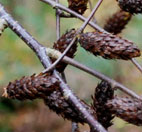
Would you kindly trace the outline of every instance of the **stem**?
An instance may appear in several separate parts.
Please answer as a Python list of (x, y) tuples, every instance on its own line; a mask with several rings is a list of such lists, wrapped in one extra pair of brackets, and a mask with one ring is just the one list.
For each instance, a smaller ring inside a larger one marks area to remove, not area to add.
[[(48, 68), (51, 64), (51, 62), (49, 58), (46, 54), (46, 48), (44, 47), (29, 34), (26, 30), (5, 11), (4, 7), (0, 4), (0, 17), (6, 20), (8, 24), (8, 27), (20, 37), (35, 53), (38, 57), (42, 64), (43, 64), (44, 68)], [(77, 98), (72, 92), (68, 85), (63, 81), (59, 74), (55, 69), (53, 72), (53, 74), (59, 79), (60, 83), (60, 89), (66, 100), (78, 110), (78, 112), (82, 113), (82, 114), (86, 119), (86, 120), (90, 126), (94, 128), (96, 131), (97, 132), (107, 132), (99, 122), (92, 117), (89, 113), (83, 106)]]
[[(79, 14), (73, 11), (68, 8), (67, 8), (62, 5), (50, 0), (40, 0), (40, 1), (50, 4), (52, 7), (61, 9), (62, 10), (66, 12), (71, 14), (77, 18), (83, 21), (86, 21), (86, 18)], [(100, 27), (100, 26), (93, 22), (88, 22), (88, 26), (89, 25), (93, 28), (99, 31), (100, 32), (106, 33), (109, 34), (111, 33), (109, 33)], [(142, 73), (142, 66), (137, 62), (133, 59), (131, 59), (132, 62), (141, 73)]]
[[(72, 15), (77, 17), (75, 18), (78, 18), (83, 21), (86, 21), (86, 18), (72, 10), (62, 5), (51, 0), (39, 0), (45, 3), (51, 4), (50, 5), (54, 8), (58, 8), (66, 12), (71, 14)], [(106, 31), (93, 22), (88, 22), (88, 26), (89, 25), (95, 29), (102, 32), (106, 32)]]
[[(82, 70), (102, 80), (106, 81), (111, 84), (113, 88), (115, 88), (119, 89), (130, 96), (137, 99), (142, 100), (142, 98), (132, 91), (118, 82), (117, 82), (114, 80), (113, 80), (110, 78), (104, 75), (103, 74), (91, 69), (84, 65), (79, 63), (79, 62), (76, 61), (66, 56), (65, 56), (62, 61), (73, 66)], [(55, 50), (48, 48), (47, 49), (47, 54), (51, 57), (55, 58), (56, 60), (60, 55), (61, 57), (61, 53)]]
[(72, 123), (72, 132), (80, 132), (79, 129), (79, 127), (77, 123), (73, 122)]
[[(57, 41), (60, 37), (60, 20), (59, 11), (61, 10), (57, 9), (56, 10), (56, 35)], [(56, 0), (57, 3), (59, 3), (59, 0)]]
[(132, 60), (131, 58), (131, 62), (136, 66), (138, 70), (142, 73), (142, 68), (140, 64), (133, 58)]
[[(91, 0), (89, 0), (90, 11), (94, 10), (93, 9)], [(93, 22), (96, 23), (97, 23), (95, 16), (93, 16)]]
[(47, 68), (44, 72), (48, 72), (54, 69), (56, 66), (63, 58), (71, 48), (77, 39), (77, 35), (79, 35), (85, 28), (88, 24), (88, 23), (92, 18), (101, 4), (103, 0), (99, 0), (98, 2), (89, 16), (85, 21), (82, 26), (81, 26), (79, 30), (77, 30), (77, 31), (74, 38), (73, 39), (70, 43), (69, 45), (62, 54), (63, 55), (59, 57), (51, 66)]

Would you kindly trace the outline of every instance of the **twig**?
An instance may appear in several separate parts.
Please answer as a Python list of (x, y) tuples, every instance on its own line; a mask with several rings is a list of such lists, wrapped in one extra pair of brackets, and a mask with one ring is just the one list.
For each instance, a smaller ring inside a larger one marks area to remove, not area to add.
[(79, 127), (77, 123), (73, 122), (72, 123), (72, 132), (80, 132), (79, 129)]
[(73, 39), (65, 50), (62, 54), (63, 55), (59, 57), (51, 66), (47, 68), (44, 72), (49, 72), (49, 71), (54, 69), (56, 66), (63, 58), (71, 48), (75, 42), (77, 38), (77, 34), (78, 36), (85, 28), (88, 24), (88, 23), (92, 18), (101, 4), (103, 1), (104, 0), (98, 0), (98, 2), (94, 8), (89, 16), (82, 25), (78, 31), (77, 29), (77, 31), (74, 38)]
[(133, 58), (132, 60), (131, 58), (131, 62), (136, 66), (138, 70), (142, 73), (142, 68), (140, 64)]
[[(56, 39), (58, 40), (60, 37), (60, 15), (59, 14), (60, 10), (58, 9), (56, 9)], [(65, 82), (66, 82), (66, 78), (64, 73), (65, 72), (61, 73), (61, 75)], [(57, 3), (59, 3), (59, 0), (56, 0)]]
[[(8, 24), (8, 27), (16, 33), (30, 48), (34, 51), (45, 68), (49, 67), (51, 64), (51, 62), (49, 58), (46, 54), (46, 49), (33, 38), (26, 30), (5, 11), (4, 7), (0, 4), (0, 17), (6, 20)], [(96, 132), (107, 132), (99, 122), (94, 119), (82, 105), (77, 98), (72, 92), (68, 85), (64, 82), (56, 70), (54, 70), (53, 74), (59, 79), (60, 83), (60, 89), (64, 96), (67, 101), (71, 104), (85, 117), (88, 124), (96, 130)]]
[[(60, 20), (59, 11), (61, 10), (57, 9), (56, 10), (56, 35), (57, 41), (60, 37)], [(59, 3), (59, 0), (56, 0), (57, 3)]]
[[(103, 74), (91, 69), (84, 65), (79, 63), (76, 61), (66, 56), (65, 56), (62, 61), (64, 61), (66, 63), (71, 65), (84, 71), (102, 80), (106, 81), (112, 85), (112, 87), (119, 89), (130, 96), (137, 99), (142, 100), (142, 98), (132, 91), (126, 87), (119, 83), (114, 80), (113, 80), (110, 78), (104, 75)], [(46, 51), (47, 51), (47, 55), (49, 55), (51, 57), (56, 59), (60, 57), (61, 55), (62, 54), (58, 51), (53, 49), (47, 48)]]
[[(91, 0), (89, 0), (90, 11), (94, 10), (93, 9)], [(93, 18), (92, 22), (97, 23), (95, 16), (93, 16)]]
[[(72, 15), (77, 17), (75, 18), (78, 18), (83, 21), (86, 21), (86, 18), (72, 10), (62, 5), (51, 0), (39, 0), (45, 3), (51, 4), (50, 5), (54, 8), (58, 8), (66, 12), (71, 14)], [(95, 29), (102, 32), (107, 32), (105, 30), (100, 27), (96, 24), (90, 21), (91, 22), (88, 22), (89, 25)]]
[[(50, 4), (52, 7), (61, 9), (62, 10), (73, 15), (73, 16), (77, 16), (75, 17), (81, 20), (84, 21), (86, 20), (86, 18), (79, 14), (73, 11), (68, 8), (67, 8), (62, 5), (50, 0), (40, 0), (40, 1)], [(96, 23), (90, 22), (87, 24), (89, 25), (93, 28), (101, 32), (103, 32), (109, 34), (111, 33), (109, 33), (103, 29), (98, 25)], [(132, 63), (137, 67), (135, 68), (139, 68), (138, 69), (142, 74), (142, 67), (139, 63), (138, 65), (138, 61), (137, 63), (134, 59), (131, 59)]]

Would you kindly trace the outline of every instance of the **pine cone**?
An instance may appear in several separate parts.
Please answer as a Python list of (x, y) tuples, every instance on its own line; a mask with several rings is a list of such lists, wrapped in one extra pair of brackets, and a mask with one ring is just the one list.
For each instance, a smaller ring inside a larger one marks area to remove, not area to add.
[[(33, 75), (29, 77), (24, 77), (19, 80), (13, 81), (15, 82), (10, 82), (6, 88), (5, 88), (3, 96), (8, 98), (22, 100), (30, 99), (31, 100), (38, 98), (42, 98), (45, 102), (45, 103), (48, 107), (59, 115), (60, 115), (64, 118), (72, 121), (82, 123), (86, 123), (86, 118), (80, 113), (78, 111), (72, 104), (68, 103), (68, 102), (64, 97), (60, 91), (60, 83), (56, 77), (54, 77), (54, 75), (47, 73), (45, 74)], [(92, 107), (91, 107), (84, 102), (80, 100), (80, 101), (82, 104), (94, 118), (96, 114)]]
[[(68, 46), (72, 40), (75, 36), (76, 30), (72, 29), (71, 30), (67, 32), (63, 35), (62, 35), (60, 39), (55, 43), (54, 44), (53, 48), (61, 52), (62, 54), (64, 51)], [(70, 49), (66, 55), (67, 56), (71, 58), (73, 58), (75, 53), (77, 49), (77, 44), (78, 40), (76, 40), (71, 49)], [(62, 62), (60, 62), (56, 67), (56, 68), (59, 72), (63, 72), (67, 65), (66, 63)], [(56, 59), (52, 59), (53, 63), (55, 60)]]
[(128, 60), (134, 57), (136, 57), (140, 56), (140, 50), (130, 41), (123, 39), (120, 37), (113, 35), (104, 33), (96, 32), (89, 32), (87, 33), (83, 33), (80, 35), (80, 39), (79, 41), (82, 47), (88, 51), (92, 53), (96, 56), (99, 55), (106, 59), (119, 59)]
[[(44, 100), (46, 105), (52, 110), (63, 117), (64, 118), (72, 121), (78, 123), (86, 123), (86, 118), (79, 112), (78, 111), (76, 108), (66, 101), (60, 91), (54, 91), (50, 96), (46, 96), (48, 97)], [(96, 114), (94, 110), (84, 102), (80, 100), (81, 103), (88, 111), (94, 118), (96, 118)]]
[(35, 74), (29, 77), (23, 77), (19, 80), (15, 80), (14, 82), (10, 82), (6, 88), (5, 89), (3, 96), (8, 98), (22, 100), (29, 99), (44, 98), (49, 95), (55, 90), (60, 88), (59, 84), (60, 84), (58, 80), (55, 76), (48, 73), (47, 74), (43, 74), (35, 75)]
[(69, 8), (75, 11), (80, 14), (82, 14), (86, 11), (87, 7), (88, 0), (68, 0), (69, 6)]
[(108, 100), (113, 99), (114, 95), (114, 91), (109, 83), (108, 83), (104, 81), (102, 81), (96, 88), (95, 94), (93, 98), (93, 107), (96, 112), (97, 118), (98, 120), (106, 129), (112, 125), (112, 119), (114, 118), (111, 113), (109, 109), (107, 108), (106, 108), (105, 104), (106, 104)]
[(128, 98), (119, 98), (117, 97), (111, 100), (108, 100), (107, 104), (106, 105), (110, 110), (110, 111), (118, 117), (128, 122), (138, 126), (142, 126), (142, 102), (134, 99)]
[(105, 30), (109, 32), (114, 34), (118, 34), (121, 33), (121, 32), (125, 27), (127, 24), (131, 19), (132, 15), (129, 13), (121, 10), (117, 12), (110, 18), (109, 18), (104, 27)]
[(133, 14), (134, 13), (142, 13), (142, 0), (117, 0), (121, 9), (128, 12)]

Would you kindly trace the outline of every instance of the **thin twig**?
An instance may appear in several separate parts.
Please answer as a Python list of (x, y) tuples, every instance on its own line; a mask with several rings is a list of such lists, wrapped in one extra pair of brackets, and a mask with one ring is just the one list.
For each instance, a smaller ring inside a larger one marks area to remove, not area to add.
[(88, 23), (92, 18), (101, 4), (103, 1), (104, 0), (98, 0), (98, 2), (94, 8), (89, 16), (82, 25), (79, 30), (78, 29), (73, 39), (65, 50), (62, 54), (62, 56), (59, 56), (61, 57), (57, 59), (51, 66), (47, 68), (44, 72), (49, 72), (49, 71), (54, 69), (56, 66), (63, 58), (71, 48), (75, 42), (77, 38), (77, 34), (78, 36), (85, 28), (88, 24)]
[[(75, 17), (83, 21), (86, 21), (86, 18), (79, 14), (73, 11), (68, 8), (66, 8), (66, 7), (51, 0), (40, 0), (40, 1), (50, 4), (52, 7), (61, 9), (62, 10), (66, 12), (72, 14), (70, 15), (77, 16)], [(89, 25), (96, 30), (101, 31), (99, 32), (103, 32), (109, 34), (111, 33), (109, 33), (102, 28), (98, 25), (96, 23), (90, 22), (87, 24)], [(142, 73), (142, 66), (137, 62), (133, 59), (131, 59), (132, 62), (141, 73)]]
[(79, 127), (77, 123), (73, 122), (72, 123), (72, 132), (80, 132), (79, 129)]
[(133, 58), (132, 60), (131, 58), (132, 63), (136, 66), (138, 70), (142, 73), (142, 68), (140, 64)]
[[(8, 24), (8, 27), (12, 30), (35, 52), (42, 64), (43, 64), (44, 68), (48, 68), (51, 64), (50, 58), (46, 55), (46, 51), (45, 47), (44, 47), (37, 41), (16, 21), (5, 11), (4, 7), (0, 4), (0, 17), (6, 20)], [(92, 117), (89, 113), (83, 106), (79, 101), (75, 95), (74, 95), (69, 87), (62, 79), (59, 74), (55, 69), (53, 72), (53, 74), (59, 79), (60, 83), (60, 89), (66, 100), (72, 105), (85, 117), (88, 124), (96, 130), (96, 132), (107, 132), (99, 122)]]
[[(132, 91), (118, 82), (117, 82), (106, 76), (101, 73), (91, 69), (84, 65), (66, 56), (65, 56), (62, 61), (73, 66), (82, 70), (102, 80), (106, 81), (112, 85), (112, 87), (119, 89), (130, 96), (137, 99), (142, 100), (142, 98)], [(47, 48), (47, 55), (56, 59), (60, 57), (61, 55), (61, 53), (60, 52), (53, 49)]]
[[(60, 37), (60, 13), (59, 15), (60, 11), (59, 9), (56, 9), (56, 35), (57, 41)], [(79, 128), (77, 123), (72, 122), (72, 132), (79, 132)], [(61, 76), (66, 83), (67, 83), (66, 77), (64, 71), (61, 73)], [(59, 3), (59, 0), (56, 0), (57, 3)]]
[[(60, 37), (60, 22), (59, 9), (56, 9), (56, 35), (57, 41)], [(59, 3), (59, 0), (56, 0), (57, 3)]]
[[(77, 18), (78, 18), (83, 21), (86, 21), (86, 18), (72, 10), (62, 5), (51, 0), (39, 0), (45, 3), (51, 4), (50, 5), (54, 8), (58, 8), (68, 13), (69, 13)], [(88, 21), (88, 25), (89, 25), (95, 29), (102, 32), (106, 32), (106, 31), (96, 24), (90, 21), (89, 23)]]
[[(89, 0), (90, 11), (94, 10), (93, 9), (92, 3), (91, 0)], [(97, 23), (95, 16), (93, 16), (93, 18), (92, 22)]]

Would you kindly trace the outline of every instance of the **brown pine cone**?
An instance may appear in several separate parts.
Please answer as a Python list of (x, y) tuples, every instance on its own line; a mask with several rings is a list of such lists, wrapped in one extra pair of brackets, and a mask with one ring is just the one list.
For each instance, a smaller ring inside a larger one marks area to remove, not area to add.
[[(71, 29), (71, 30), (67, 32), (63, 35), (62, 35), (60, 39), (55, 43), (54, 44), (53, 48), (61, 52), (62, 54), (64, 51), (68, 46), (72, 40), (75, 36), (76, 30), (75, 29)], [(77, 44), (78, 40), (76, 40), (72, 47), (68, 52), (66, 55), (67, 56), (71, 58), (73, 58), (75, 53), (77, 49)], [(66, 63), (62, 62), (60, 62), (56, 67), (56, 68), (59, 72), (63, 72), (67, 65)], [(56, 59), (52, 59), (53, 63), (55, 60)]]
[(109, 108), (112, 113), (118, 117), (128, 122), (129, 123), (131, 123), (138, 126), (142, 126), (142, 102), (134, 99), (128, 98), (121, 98), (117, 97), (111, 100), (108, 100), (107, 105), (106, 103), (107, 108)]
[[(65, 119), (67, 119), (77, 123), (82, 123), (82, 124), (86, 123), (86, 118), (79, 112), (78, 111), (76, 108), (66, 101), (60, 91), (56, 90), (58, 91), (54, 91), (50, 96), (46, 96), (48, 97), (44, 100), (46, 105), (52, 110), (58, 114), (59, 115), (60, 115)], [(80, 100), (81, 103), (88, 111), (94, 118), (96, 118), (96, 114), (94, 110), (88, 105), (83, 101)]]
[(80, 36), (80, 37), (79, 41), (82, 47), (96, 56), (99, 55), (106, 59), (119, 59), (128, 60), (141, 55), (140, 51), (133, 43), (133, 42), (123, 39), (120, 37), (110, 34), (103, 33), (97, 32), (90, 32), (86, 33), (82, 33)]
[[(19, 80), (13, 81), (15, 82), (10, 82), (6, 88), (5, 87), (3, 96), (8, 98), (22, 100), (30, 99), (31, 100), (38, 98), (42, 98), (45, 102), (46, 105), (53, 111), (60, 115), (65, 119), (67, 119), (76, 122), (83, 123), (81, 124), (86, 123), (86, 118), (80, 113), (79, 113), (77, 109), (69, 103), (68, 102), (64, 97), (60, 91), (60, 83), (56, 77), (54, 77), (54, 75), (47, 73), (45, 74), (33, 75), (29, 77), (24, 77)], [(80, 100), (80, 101), (82, 104), (94, 118), (96, 114), (92, 107), (91, 107), (84, 102)]]
[(121, 10), (117, 12), (113, 15), (113, 16), (108, 19), (104, 27), (105, 30), (109, 32), (114, 34), (118, 34), (121, 33), (121, 32), (125, 27), (127, 24), (131, 19), (132, 15), (129, 13)]
[(69, 8), (75, 11), (80, 14), (82, 14), (86, 11), (87, 7), (88, 0), (68, 0)]
[(37, 75), (33, 74), (32, 76), (28, 77), (23, 77), (19, 80), (15, 80), (14, 82), (10, 82), (6, 88), (5, 87), (4, 92), (3, 96), (8, 98), (21, 100), (30, 99), (30, 100), (38, 98), (44, 98), (52, 93), (54, 90), (59, 89), (60, 82), (58, 80), (55, 76), (48, 73), (46, 74), (41, 74)]
[(96, 115), (98, 120), (106, 129), (112, 125), (112, 120), (114, 117), (108, 108), (106, 108), (105, 104), (106, 104), (108, 100), (113, 99), (114, 95), (114, 91), (109, 83), (108, 83), (104, 81), (102, 81), (96, 88), (94, 97), (93, 98), (93, 107), (96, 112)]
[(117, 0), (121, 9), (128, 12), (133, 14), (134, 13), (142, 13), (142, 0)]

